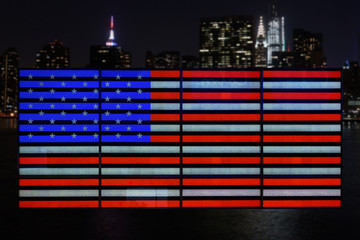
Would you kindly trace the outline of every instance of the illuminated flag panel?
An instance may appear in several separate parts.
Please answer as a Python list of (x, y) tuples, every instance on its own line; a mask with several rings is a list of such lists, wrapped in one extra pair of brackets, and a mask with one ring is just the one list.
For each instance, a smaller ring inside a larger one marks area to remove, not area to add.
[(260, 71), (183, 71), (182, 135), (183, 176), (182, 207), (260, 207), (261, 196), (260, 163), (260, 141), (261, 137), (260, 116), (261, 105), (260, 100)]
[(101, 207), (180, 207), (180, 71), (139, 71), (135, 70), (115, 71), (102, 71), (101, 91), (101, 167)]
[(19, 206), (22, 207), (99, 207), (99, 72), (91, 70), (20, 70), (19, 95)]
[(341, 71), (299, 71), (263, 70), (263, 207), (339, 207), (341, 203)]

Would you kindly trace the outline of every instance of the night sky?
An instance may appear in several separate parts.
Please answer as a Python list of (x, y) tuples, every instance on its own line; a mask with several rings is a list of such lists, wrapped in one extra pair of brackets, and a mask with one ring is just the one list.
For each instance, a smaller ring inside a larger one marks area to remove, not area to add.
[[(0, 44), (0, 53), (4, 52), (8, 47), (16, 47), (20, 54), (20, 67), (33, 67), (35, 63), (35, 56), (37, 51), (50, 41), (57, 39), (64, 42), (64, 45), (71, 48), (71, 67), (84, 67), (89, 61), (89, 45), (104, 45), (108, 37), (110, 16), (114, 14), (115, 26), (115, 38), (121, 47), (132, 54), (133, 67), (144, 67), (146, 50), (150, 50), (154, 53), (166, 50), (178, 50), (183, 55), (197, 55), (199, 32), (199, 18), (204, 17), (229, 16), (244, 15), (267, 16), (268, 10), (267, 0), (134, 0), (105, 0), (101, 1), (89, 0), (85, 1), (77, 0), (48, 1), (43, 0), (9, 0), (1, 2), (0, 27), (1, 31)], [(292, 45), (292, 28), (303, 28), (310, 31), (323, 33), (325, 54), (328, 60), (328, 67), (341, 67), (346, 59), (350, 60), (358, 60), (360, 52), (360, 0), (352, 0), (333, 1), (325, 0), (311, 0), (291, 1), (279, 0), (279, 14), (285, 18), (287, 41)]]

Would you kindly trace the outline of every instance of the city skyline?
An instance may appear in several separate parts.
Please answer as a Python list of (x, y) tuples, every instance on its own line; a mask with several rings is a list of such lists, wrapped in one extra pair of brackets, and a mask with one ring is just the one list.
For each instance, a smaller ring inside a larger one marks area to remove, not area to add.
[[(198, 55), (199, 43), (199, 30), (200, 18), (205, 17), (230, 16), (264, 16), (266, 23), (268, 18), (268, 1), (264, 0), (250, 1), (223, 1), (221, 5), (213, 1), (203, 1), (191, 2), (186, 0), (180, 3), (176, 1), (152, 1), (151, 3), (143, 1), (127, 2), (106, 1), (102, 3), (95, 1), (78, 1), (74, 2), (62, 1), (61, 5), (57, 6), (42, 0), (32, 3), (18, 0), (4, 4), (5, 13), (0, 18), (0, 24), (3, 31), (3, 36), (0, 40), (0, 52), (4, 51), (9, 47), (14, 47), (18, 49), (20, 57), (20, 67), (34, 67), (36, 53), (44, 44), (57, 39), (62, 42), (71, 49), (71, 67), (84, 67), (88, 62), (90, 45), (104, 44), (108, 37), (108, 29), (109, 17), (113, 14), (115, 25), (115, 37), (119, 45), (131, 53), (134, 61), (133, 67), (145, 67), (145, 53), (149, 50), (154, 52), (169, 51), (180, 51), (182, 55)], [(285, 17), (286, 44), (292, 44), (292, 28), (303, 28), (310, 31), (323, 33), (324, 39), (324, 52), (328, 59), (328, 67), (341, 67), (346, 60), (359, 60), (359, 27), (355, 24), (360, 20), (356, 13), (360, 3), (352, 0), (347, 0), (337, 3), (320, 0), (315, 2), (303, 1), (299, 4), (294, 4), (294, 2), (278, 1), (279, 15)]]

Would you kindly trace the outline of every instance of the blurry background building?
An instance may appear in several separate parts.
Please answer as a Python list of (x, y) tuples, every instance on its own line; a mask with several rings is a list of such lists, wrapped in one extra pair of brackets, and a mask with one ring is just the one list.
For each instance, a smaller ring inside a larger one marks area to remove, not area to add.
[(181, 65), (180, 58), (180, 53), (177, 51), (163, 51), (161, 52), (156, 55), (149, 51), (146, 54), (146, 68), (180, 68), (180, 63)]
[(69, 48), (64, 46), (62, 42), (56, 40), (52, 42), (51, 42), (38, 51), (36, 55), (36, 65), (35, 63), (36, 68), (69, 68), (70, 66), (70, 50)]

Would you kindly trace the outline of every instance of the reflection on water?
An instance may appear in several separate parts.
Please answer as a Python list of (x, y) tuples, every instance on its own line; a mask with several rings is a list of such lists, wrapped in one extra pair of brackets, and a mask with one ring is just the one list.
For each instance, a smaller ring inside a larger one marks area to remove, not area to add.
[(18, 119), (16, 118), (0, 118), (0, 129), (16, 129), (18, 125)]

